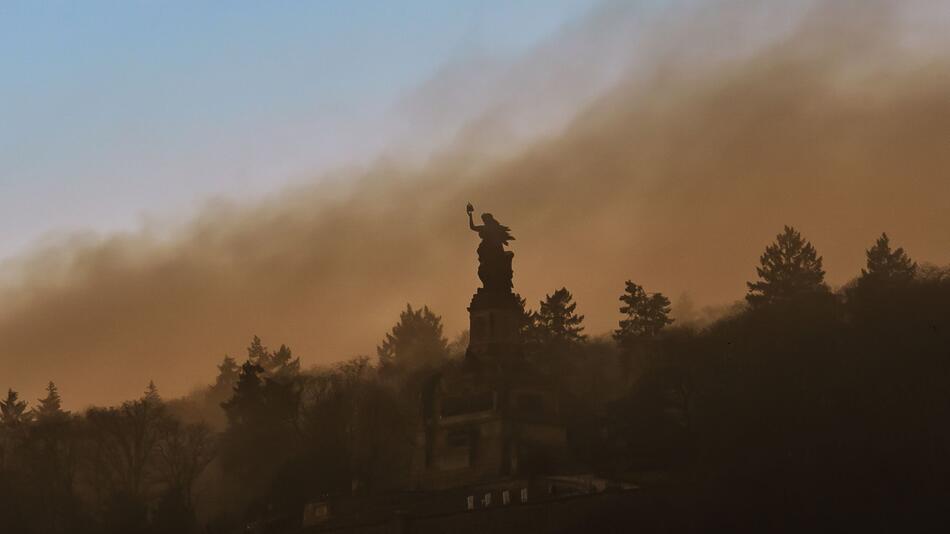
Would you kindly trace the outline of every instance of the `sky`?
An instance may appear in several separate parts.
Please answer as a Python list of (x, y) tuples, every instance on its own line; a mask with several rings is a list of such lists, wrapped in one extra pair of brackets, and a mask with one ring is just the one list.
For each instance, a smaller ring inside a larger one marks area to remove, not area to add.
[(867, 249), (884, 230), (921, 265), (950, 265), (950, 150), (950, 36), (950, 3), (925, 0), (668, 0), (598, 2), (340, 3), (229, 4), (124, 2), (112, 4), (0, 4), (0, 272), (0, 389), (12, 387), (31, 400), (53, 379), (70, 409), (134, 399), (152, 379), (167, 398), (213, 383), (216, 367), (226, 353), (241, 359), (253, 334), (272, 347), (287, 343), (307, 368), (370, 355), (408, 303), (436, 311), (452, 339), (468, 326), (466, 307), (477, 285), (475, 247), (463, 208), (469, 202), (513, 229), (514, 288), (532, 306), (561, 286), (571, 290), (590, 336), (609, 335), (618, 322), (618, 296), (628, 279), (671, 298), (677, 324), (706, 324), (742, 301), (761, 253), (786, 224), (796, 227), (822, 254), (829, 284), (837, 289), (860, 273)]
[(154, 222), (181, 219), (214, 195), (239, 198), (275, 191), (287, 183), (373, 158), (398, 136), (399, 125), (388, 119), (412, 91), (434, 77), (445, 64), (467, 57), (505, 58), (522, 54), (592, 7), (593, 0), (550, 0), (366, 1), (338, 2), (101, 2), (0, 2), (0, 226), (0, 258), (9, 258), (52, 236), (89, 231), (101, 233), (135, 230)]

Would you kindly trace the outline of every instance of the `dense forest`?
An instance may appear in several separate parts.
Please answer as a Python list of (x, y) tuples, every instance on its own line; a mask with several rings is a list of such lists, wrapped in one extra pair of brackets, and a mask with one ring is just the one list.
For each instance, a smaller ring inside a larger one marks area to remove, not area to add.
[[(818, 524), (854, 529), (860, 525), (886, 529), (937, 519), (950, 490), (950, 269), (916, 263), (883, 234), (867, 251), (867, 264), (851, 282), (834, 290), (825, 281), (821, 255), (799, 232), (788, 226), (764, 252), (745, 299), (712, 321), (674, 320), (669, 299), (630, 280), (618, 282), (618, 325), (610, 335), (586, 335), (583, 318), (568, 288), (556, 289), (535, 307), (523, 303), (524, 358), (556, 382), (563, 397), (570, 445), (580, 466), (605, 477), (634, 480), (655, 500), (651, 515), (601, 518), (655, 530), (688, 531), (723, 529), (794, 530)], [(303, 504), (322, 495), (369, 495), (406, 490), (412, 449), (420, 416), (420, 392), (429, 375), (464, 358), (467, 333), (450, 342), (435, 311), (408, 306), (380, 341), (375, 358), (360, 357), (326, 368), (303, 369), (289, 347), (270, 348), (254, 336), (243, 359), (223, 357), (215, 383), (182, 399), (164, 399), (150, 382), (141, 398), (80, 413), (65, 412), (56, 385), (50, 381), (45, 397), (32, 403), (10, 388), (0, 404), (0, 531), (23, 533), (136, 533), (243, 532), (247, 524), (266, 516), (274, 533), (298, 526)]]

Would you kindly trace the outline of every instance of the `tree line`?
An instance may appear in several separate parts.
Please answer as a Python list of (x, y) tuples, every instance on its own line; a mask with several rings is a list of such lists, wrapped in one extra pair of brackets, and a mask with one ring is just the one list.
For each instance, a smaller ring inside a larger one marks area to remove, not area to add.
[[(557, 288), (531, 310), (522, 299), (524, 357), (552, 379), (562, 393), (569, 442), (577, 458), (594, 472), (613, 478), (626, 478), (658, 491), (655, 516), (636, 518), (661, 530), (736, 529), (749, 525), (768, 530), (845, 517), (847, 529), (870, 519), (859, 515), (873, 503), (877, 521), (923, 519), (927, 505), (939, 502), (950, 469), (950, 433), (945, 422), (950, 414), (950, 313), (950, 270), (918, 265), (884, 233), (866, 252), (866, 266), (854, 280), (835, 292), (826, 284), (821, 255), (798, 231), (787, 226), (764, 251), (742, 307), (704, 327), (675, 323), (669, 298), (627, 279), (619, 298), (617, 329), (605, 336), (589, 336), (570, 290)], [(377, 348), (376, 358), (358, 357), (327, 368), (304, 369), (287, 346), (271, 350), (255, 335), (242, 362), (225, 355), (213, 385), (181, 399), (163, 400), (152, 383), (139, 399), (78, 414), (65, 412), (53, 382), (33, 409), (11, 389), (0, 405), (0, 522), (18, 532), (117, 532), (127, 533), (281, 531), (297, 526), (304, 502), (327, 495), (369, 496), (410, 488), (408, 475), (420, 414), (419, 392), (431, 372), (459, 363), (467, 345), (467, 332), (450, 342), (435, 311), (408, 305)]]
[(196, 526), (193, 503), (193, 484), (215, 453), (215, 438), (209, 426), (201, 422), (187, 423), (169, 413), (154, 384), (150, 382), (142, 397), (109, 408), (92, 408), (80, 415), (63, 410), (57, 387), (49, 381), (46, 396), (31, 410), (12, 388), (0, 403), (2, 422), (0, 428), (0, 521), (9, 532), (107, 532), (132, 531), (150, 521), (156, 532), (186, 532)]

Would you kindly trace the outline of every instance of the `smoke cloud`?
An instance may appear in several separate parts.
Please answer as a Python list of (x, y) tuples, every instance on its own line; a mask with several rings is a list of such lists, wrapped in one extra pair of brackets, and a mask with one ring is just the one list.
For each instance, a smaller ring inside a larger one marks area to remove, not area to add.
[(627, 278), (675, 298), (687, 293), (690, 306), (724, 305), (741, 298), (762, 250), (787, 223), (796, 226), (822, 253), (831, 284), (842, 284), (860, 272), (864, 251), (883, 230), (920, 262), (950, 263), (950, 48), (938, 28), (950, 18), (947, 8), (924, 2), (805, 2), (790, 9), (785, 2), (685, 2), (663, 9), (606, 4), (525, 59), (494, 68), (480, 95), (426, 86), (446, 96), (425, 116), (422, 96), (406, 100), (426, 128), (447, 113), (463, 126), (438, 132), (454, 139), (423, 163), (401, 163), (397, 152), (359, 174), (328, 178), (243, 204), (210, 203), (195, 219), (170, 232), (77, 237), (7, 262), (0, 299), (0, 387), (13, 386), (31, 399), (40, 395), (46, 380), (55, 380), (71, 409), (138, 396), (150, 378), (170, 397), (213, 379), (216, 364), (226, 352), (239, 357), (254, 333), (270, 345), (289, 344), (307, 366), (370, 353), (407, 303), (428, 305), (443, 316), (448, 333), (467, 327), (466, 306), (476, 286), (476, 236), (467, 229), (464, 207), (470, 201), (513, 229), (516, 289), (532, 304), (562, 285), (573, 291), (590, 333), (608, 332), (618, 320), (617, 299)]

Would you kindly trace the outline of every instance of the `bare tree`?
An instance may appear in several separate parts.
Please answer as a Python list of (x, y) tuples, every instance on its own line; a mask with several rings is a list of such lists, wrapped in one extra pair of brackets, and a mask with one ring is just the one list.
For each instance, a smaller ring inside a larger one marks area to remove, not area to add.
[(216, 440), (209, 426), (203, 423), (186, 424), (174, 419), (168, 419), (160, 426), (160, 436), (156, 445), (156, 469), (170, 490), (178, 492), (184, 499), (187, 506), (192, 507), (193, 485), (202, 472), (216, 455)]
[(168, 420), (164, 404), (155, 400), (154, 395), (147, 395), (141, 399), (125, 402), (119, 408), (92, 408), (87, 414), (95, 450), (93, 458), (95, 482), (97, 489), (123, 493), (135, 497), (143, 496), (152, 458), (162, 434), (162, 428)]

